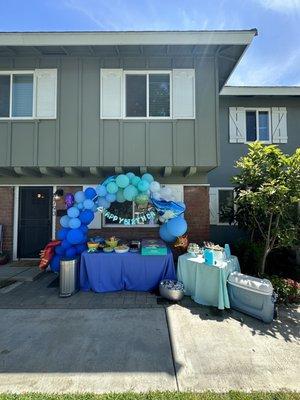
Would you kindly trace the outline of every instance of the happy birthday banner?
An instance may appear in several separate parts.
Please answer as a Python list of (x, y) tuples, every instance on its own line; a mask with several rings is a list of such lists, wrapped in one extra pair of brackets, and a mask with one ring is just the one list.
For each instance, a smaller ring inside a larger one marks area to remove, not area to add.
[(156, 217), (156, 213), (155, 212), (151, 210), (146, 212), (142, 212), (139, 216), (131, 219), (125, 218), (124, 218), (113, 213), (112, 213), (106, 209), (99, 206), (98, 211), (103, 212), (104, 216), (108, 219), (113, 221), (114, 222), (118, 222), (119, 224), (130, 225), (134, 225), (145, 222), (152, 219), (152, 220)]

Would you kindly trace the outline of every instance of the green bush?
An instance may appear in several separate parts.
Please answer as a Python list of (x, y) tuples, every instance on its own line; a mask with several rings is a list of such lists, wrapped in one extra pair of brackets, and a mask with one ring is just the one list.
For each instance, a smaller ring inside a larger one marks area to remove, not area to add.
[(287, 304), (290, 303), (299, 303), (300, 301), (300, 283), (291, 279), (285, 279), (278, 276), (272, 275), (274, 276), (267, 277), (272, 283), (275, 292), (277, 293), (278, 297), (278, 302)]

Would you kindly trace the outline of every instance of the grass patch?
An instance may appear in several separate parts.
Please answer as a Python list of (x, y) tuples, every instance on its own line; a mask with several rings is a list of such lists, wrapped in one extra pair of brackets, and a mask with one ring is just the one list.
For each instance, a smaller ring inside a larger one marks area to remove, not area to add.
[(290, 392), (273, 392), (275, 393), (256, 392), (248, 393), (231, 391), (223, 394), (210, 392), (200, 393), (163, 392), (135, 393), (124, 393), (116, 394), (118, 393), (102, 394), (74, 394), (50, 395), (31, 393), (18, 395), (10, 394), (0, 394), (0, 400), (300, 400), (300, 393)]

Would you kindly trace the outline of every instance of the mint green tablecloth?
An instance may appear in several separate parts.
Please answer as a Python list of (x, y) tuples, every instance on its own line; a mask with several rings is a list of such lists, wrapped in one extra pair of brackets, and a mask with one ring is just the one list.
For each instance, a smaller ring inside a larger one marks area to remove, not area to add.
[(194, 301), (200, 304), (218, 307), (219, 309), (230, 308), (230, 305), (227, 288), (227, 279), (229, 274), (234, 271), (241, 271), (237, 257), (231, 256), (229, 260), (220, 263), (220, 266), (211, 266), (204, 263), (204, 259), (200, 256), (196, 258), (187, 253), (178, 258), (178, 262), (177, 277), (184, 285), (186, 295), (191, 296)]

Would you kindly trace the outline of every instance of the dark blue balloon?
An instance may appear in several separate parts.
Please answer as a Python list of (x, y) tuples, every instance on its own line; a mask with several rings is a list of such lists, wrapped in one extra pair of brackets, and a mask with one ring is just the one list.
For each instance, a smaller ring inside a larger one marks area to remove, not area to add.
[(57, 239), (60, 240), (64, 240), (67, 236), (67, 235), (70, 230), (71, 229), (65, 228), (61, 228), (57, 233)]
[(82, 224), (87, 225), (91, 223), (94, 218), (94, 212), (88, 209), (83, 211), (82, 211), (79, 216), (80, 221), (81, 219)]
[(80, 254), (86, 250), (87, 248), (86, 244), (79, 244), (75, 246), (77, 253), (78, 254)]
[(96, 190), (90, 187), (88, 188), (87, 188), (84, 192), (86, 199), (94, 199), (97, 195)]
[(59, 255), (63, 256), (65, 251), (65, 249), (60, 245), (59, 245), (55, 247), (55, 252), (58, 256)]
[(68, 232), (67, 236), (67, 240), (72, 244), (79, 244), (84, 239), (84, 235), (81, 229), (79, 228), (77, 229), (72, 229)]
[(187, 221), (179, 216), (168, 220), (168, 222), (166, 224), (167, 230), (169, 234), (177, 237), (181, 236), (185, 234), (187, 230)]
[(168, 232), (166, 224), (165, 223), (160, 227), (159, 232), (159, 234), (162, 240), (164, 240), (166, 242), (174, 242), (176, 239), (176, 237), (172, 235)]
[(62, 241), (61, 246), (62, 247), (66, 250), (67, 249), (71, 247), (72, 246), (71, 243), (69, 243), (66, 239)]
[(77, 254), (76, 248), (74, 247), (70, 247), (70, 248), (66, 250), (66, 258), (74, 258)]
[(54, 272), (59, 272), (60, 268), (60, 264), (61, 256), (58, 255), (54, 255), (50, 263), (50, 267), (53, 273)]
[(81, 225), (80, 229), (82, 230), (85, 235), (88, 231), (88, 227), (85, 225)]

